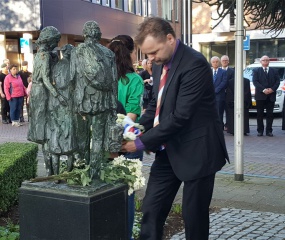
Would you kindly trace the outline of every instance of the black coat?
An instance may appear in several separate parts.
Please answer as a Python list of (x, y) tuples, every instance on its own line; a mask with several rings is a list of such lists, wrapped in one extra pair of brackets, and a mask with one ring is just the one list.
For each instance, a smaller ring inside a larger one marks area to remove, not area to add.
[[(235, 82), (235, 78), (233, 78), (229, 80), (227, 89), (226, 90), (227, 94), (226, 95), (227, 115), (227, 132), (233, 134), (234, 134), (234, 115), (235, 117), (234, 110), (234, 102)], [(244, 84), (244, 133), (248, 133), (250, 132), (249, 125), (249, 108), (250, 108), (252, 104), (251, 95), (250, 82), (247, 78), (243, 78)]]
[(151, 101), (140, 120), (140, 124), (144, 125), (147, 131), (140, 138), (142, 142), (148, 150), (156, 151), (164, 143), (165, 147), (171, 165), (175, 174), (180, 180), (185, 181), (201, 178), (219, 171), (224, 165), (228, 157), (221, 125), (215, 105), (215, 96), (212, 72), (209, 64), (202, 54), (185, 45), (180, 43), (174, 56), (161, 99), (161, 106), (159, 118), (159, 125), (153, 128), (153, 124), (156, 107), (156, 101), (162, 69), (162, 65), (153, 65), (153, 75), (154, 81), (153, 90), (155, 98)]
[(267, 95), (263, 93), (263, 90), (267, 88), (271, 88), (274, 92), (269, 95), (270, 97), (270, 101), (275, 103), (276, 99), (276, 91), (278, 88), (280, 84), (280, 79), (277, 70), (274, 69), (269, 67), (268, 75), (267, 77), (262, 67), (259, 67), (253, 70), (253, 83), (255, 87), (255, 100), (265, 100), (267, 99)]

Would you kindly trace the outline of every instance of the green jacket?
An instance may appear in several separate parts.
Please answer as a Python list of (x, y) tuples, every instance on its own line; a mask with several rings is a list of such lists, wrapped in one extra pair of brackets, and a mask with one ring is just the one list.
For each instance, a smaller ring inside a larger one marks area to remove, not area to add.
[(137, 114), (138, 118), (139, 117), (141, 113), (142, 103), (142, 97), (144, 88), (144, 84), (142, 78), (137, 73), (133, 72), (134, 73), (127, 73), (126, 75), (128, 79), (124, 79), (120, 78), (118, 84), (118, 100), (121, 102), (127, 113), (132, 113)]

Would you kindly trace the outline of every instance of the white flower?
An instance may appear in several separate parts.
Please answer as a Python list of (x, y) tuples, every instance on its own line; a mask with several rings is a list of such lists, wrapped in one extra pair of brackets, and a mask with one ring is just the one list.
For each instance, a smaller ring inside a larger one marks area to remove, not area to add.
[[(116, 122), (124, 127), (124, 131), (123, 136), (125, 140), (135, 140), (137, 136), (140, 136), (144, 130), (144, 128), (143, 126), (139, 124), (134, 122), (129, 116), (126, 116), (122, 114), (117, 114), (117, 118)], [(132, 133), (133, 134), (128, 134), (128, 133)]]
[[(129, 185), (128, 194), (130, 195), (135, 191), (139, 189), (145, 185), (145, 179), (142, 175), (142, 164), (140, 160), (138, 159), (127, 159), (122, 155), (110, 162), (104, 167), (102, 168), (100, 178), (105, 181), (108, 182), (117, 181), (121, 181)], [(127, 168), (128, 170), (125, 169)]]
[(131, 141), (136, 139), (136, 135), (132, 132), (128, 132), (124, 134), (123, 133), (123, 138), (128, 141)]

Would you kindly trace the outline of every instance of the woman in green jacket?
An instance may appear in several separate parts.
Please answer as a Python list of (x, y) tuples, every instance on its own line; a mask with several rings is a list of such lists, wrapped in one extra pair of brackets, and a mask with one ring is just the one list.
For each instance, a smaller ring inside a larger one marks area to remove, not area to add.
[[(134, 71), (133, 64), (136, 58), (136, 51), (134, 47), (134, 41), (130, 36), (126, 35), (119, 35), (112, 39), (108, 49), (112, 50), (115, 54), (116, 63), (117, 67), (118, 85), (118, 99), (122, 104), (125, 109), (128, 117), (129, 116), (135, 123), (141, 115), (142, 107), (142, 97), (144, 88), (144, 84), (142, 78)], [(132, 231), (134, 219), (134, 193), (128, 199), (128, 203), (129, 235), (129, 239), (132, 239)], [(124, 157), (131, 159), (138, 159), (142, 160), (143, 156), (143, 151), (139, 151), (132, 153), (126, 153)]]

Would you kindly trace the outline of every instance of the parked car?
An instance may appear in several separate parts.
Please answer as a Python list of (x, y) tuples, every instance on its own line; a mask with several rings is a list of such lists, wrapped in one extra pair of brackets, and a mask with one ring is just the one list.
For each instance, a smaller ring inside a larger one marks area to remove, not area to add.
[[(284, 88), (285, 84), (285, 57), (283, 58), (270, 58), (269, 68), (273, 68), (277, 70), (279, 74), (280, 78), (280, 83), (279, 87), (276, 92), (276, 99), (274, 107), (274, 113), (281, 113), (283, 109), (283, 106), (285, 91), (281, 89)], [(261, 67), (260, 58), (256, 58), (254, 63), (247, 66), (244, 70), (243, 75), (244, 77), (249, 79), (250, 81), (251, 92), (252, 98), (252, 108), (248, 111), (252, 112), (256, 112), (255, 90), (255, 86), (254, 86), (252, 81), (253, 69), (254, 69), (258, 67)]]

